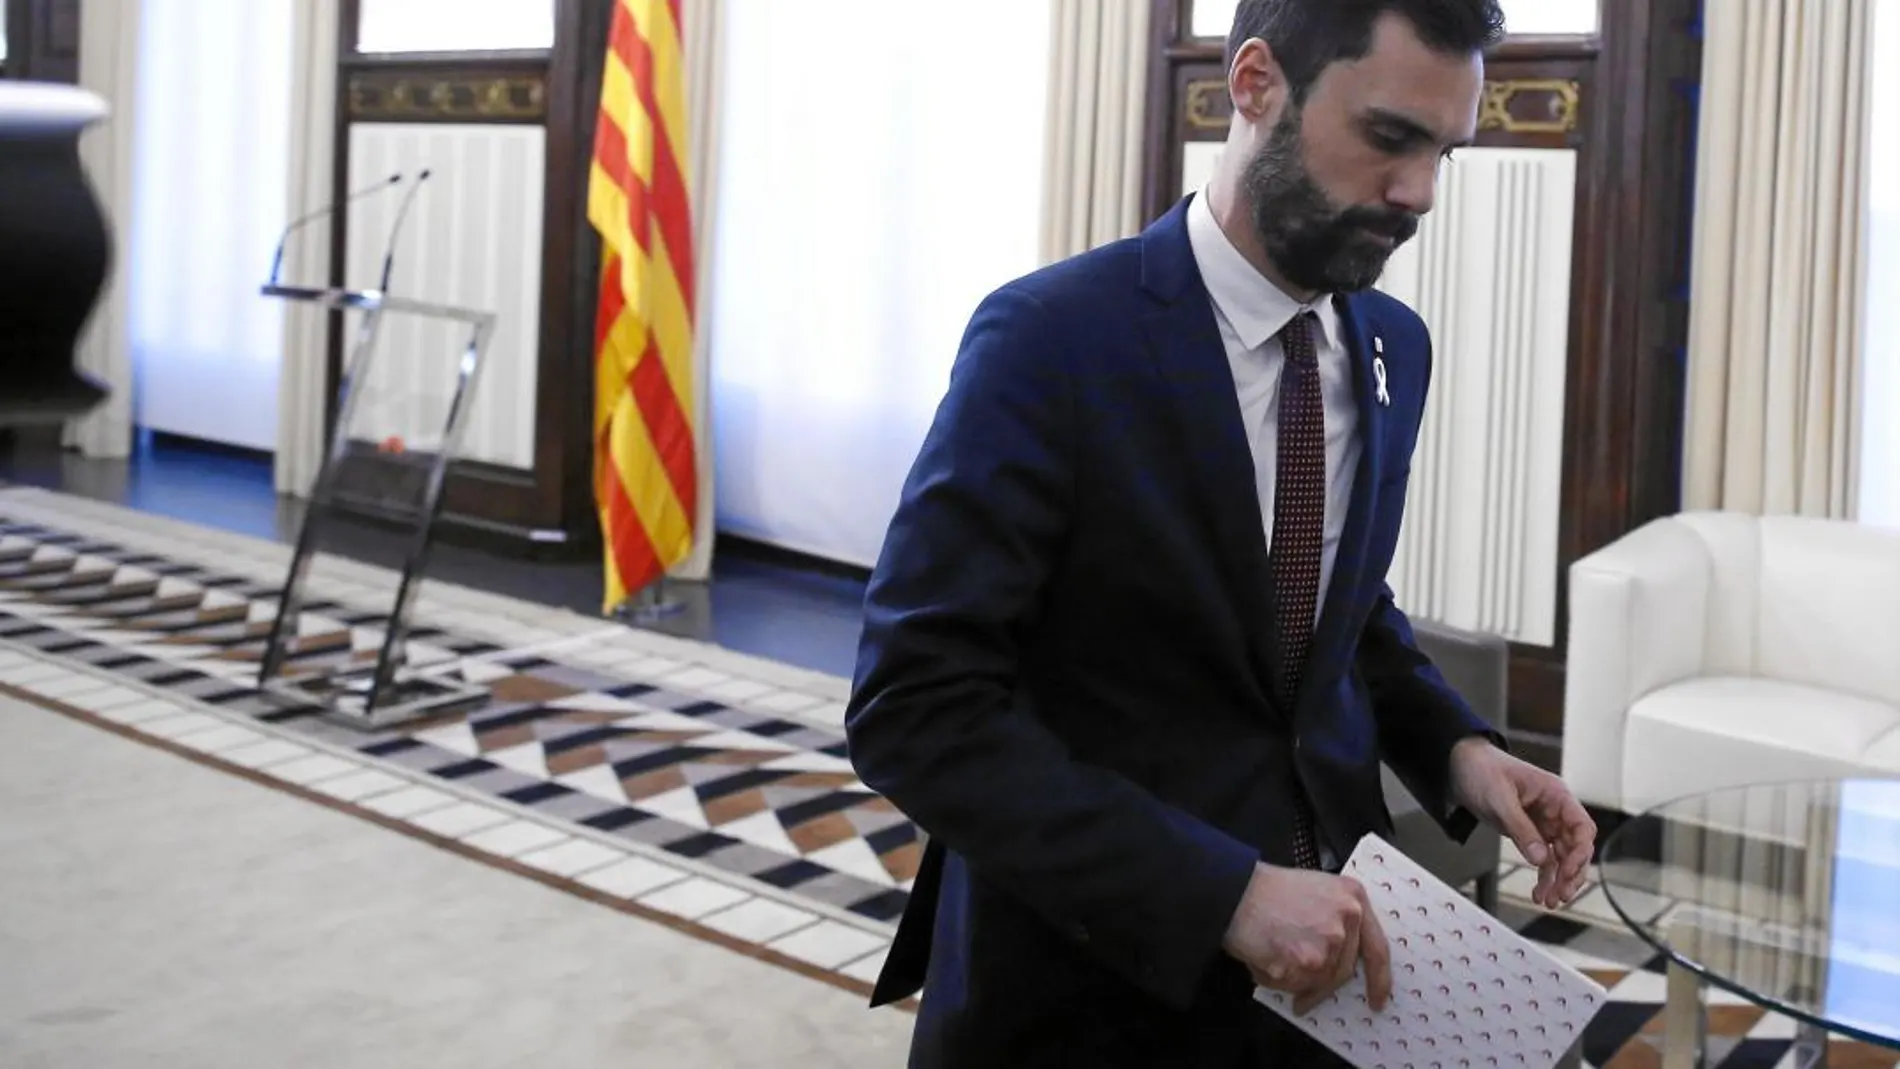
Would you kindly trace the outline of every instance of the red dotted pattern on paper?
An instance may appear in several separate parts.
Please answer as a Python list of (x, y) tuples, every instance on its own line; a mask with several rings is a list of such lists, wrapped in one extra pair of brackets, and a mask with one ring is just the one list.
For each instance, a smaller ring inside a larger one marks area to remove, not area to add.
[[(1370, 1016), (1337, 1017), (1329, 1006), (1302, 1020), (1307, 1029), (1358, 1065), (1378, 1069), (1545, 1069), (1573, 1045), (1585, 1024), (1603, 1004), (1600, 990), (1586, 979), (1516, 945), (1461, 955), (1430, 955), (1395, 963), (1393, 999), (1381, 1016), (1392, 1050), (1368, 1036), (1376, 1021)], [(1397, 894), (1414, 894), (1416, 864), (1387, 850), (1360, 850), (1344, 871), (1367, 888), (1396, 958), (1414, 948), (1488, 942), (1494, 938), (1490, 919), (1462, 900), (1447, 900), (1441, 908), (1416, 909), (1393, 903)], [(1340, 994), (1352, 1005), (1364, 1009), (1363, 978), (1357, 978)], [(1287, 1002), (1274, 992), (1269, 999), (1284, 1008)]]

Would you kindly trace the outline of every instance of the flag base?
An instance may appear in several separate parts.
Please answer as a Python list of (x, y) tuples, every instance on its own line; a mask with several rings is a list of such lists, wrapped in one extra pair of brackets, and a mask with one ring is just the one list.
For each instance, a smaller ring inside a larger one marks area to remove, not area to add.
[(667, 579), (663, 575), (616, 608), (613, 614), (616, 618), (638, 625), (648, 625), (672, 618), (684, 612), (687, 607), (686, 602), (675, 596)]

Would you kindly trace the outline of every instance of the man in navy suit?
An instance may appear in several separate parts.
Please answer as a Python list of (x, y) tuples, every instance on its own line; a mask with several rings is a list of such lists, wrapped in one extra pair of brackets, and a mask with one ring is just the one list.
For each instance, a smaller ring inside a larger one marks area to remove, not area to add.
[(1423, 655), (1387, 584), (1434, 355), (1416, 314), (1370, 286), (1431, 205), (1442, 159), (1475, 135), (1485, 49), (1503, 32), (1496, 0), (1241, 0), (1227, 47), (1233, 126), (1216, 176), (1146, 231), (1006, 285), (982, 302), (966, 332), (948, 391), (910, 475), (869, 588), (859, 664), (847, 720), (854, 767), (931, 836), (913, 894), (873, 1000), (881, 1004), (923, 990), (910, 1062), (921, 1067), (1300, 1065), (1327, 1057), (1251, 998), (1258, 983), (1315, 1003), (1364, 968), (1376, 1002), (1390, 989), (1385, 941), (1359, 887), (1336, 872), (1364, 833), (1391, 833), (1377, 766), (1383, 758), (1456, 837), (1489, 820), (1541, 866), (1538, 900), (1557, 905), (1578, 891), (1596, 829), (1559, 779), (1513, 757)]

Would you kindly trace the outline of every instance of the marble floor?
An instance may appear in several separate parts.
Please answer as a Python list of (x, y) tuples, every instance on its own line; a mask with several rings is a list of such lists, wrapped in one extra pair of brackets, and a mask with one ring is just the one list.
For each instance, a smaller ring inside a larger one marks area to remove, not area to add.
[[(915, 871), (914, 830), (855, 781), (842, 757), (838, 719), (847, 684), (837, 671), (765, 653), (783, 622), (743, 590), (720, 611), (753, 648), (682, 638), (601, 621), (590, 601), (566, 608), (443, 580), (426, 587), (409, 652), (422, 669), (493, 691), (497, 699), (476, 712), (378, 732), (343, 727), (254, 687), (257, 650), (287, 552), (281, 533), (239, 532), (111, 504), (112, 493), (77, 496), (20, 488), (0, 491), (0, 711), (8, 731), (38, 731), (37, 716), (65, 722), (45, 731), (73, 764), (132, 748), (275, 800), (232, 803), (230, 813), (290, 804), (495, 874), (639, 929), (641, 939), (678, 938), (784, 990), (765, 997), (861, 1005)], [(1662, 967), (1654, 952), (1624, 930), (1597, 887), (1560, 916), (1526, 908), (1529, 874), (1509, 855), (1502, 860), (1505, 919), (1605, 986), (1611, 1001), (1581, 1043), (1587, 1065), (1647, 1069), (1655, 1063)], [(321, 560), (302, 637), (305, 671), (359, 660), (377, 645), (388, 572), (358, 556)], [(1712, 1018), (1712, 1051), (1724, 1069), (1772, 1068), (1791, 1057), (1792, 1022), (1735, 1005)], [(150, 865), (173, 843), (178, 864), (196, 868), (185, 842), (217, 840), (218, 820), (192, 818), (160, 774), (141, 775)], [(113, 791), (71, 769), (72, 792), (59, 796), (60, 770), (44, 762), (0, 803), (37, 821), (75, 821)], [(35, 998), (27, 1025), (85, 1022), (108, 1010), (78, 978), (62, 1003), (57, 987)], [(854, 610), (824, 576), (817, 595), (766, 574), (764, 585), (847, 621)], [(74, 967), (58, 955), (92, 952), (7, 933), (0, 949), (29, 947), (54, 969)], [(47, 878), (32, 850), (0, 847), (0, 873)], [(89, 856), (87, 879), (110, 881), (121, 844), (109, 839)], [(1861, 1045), (1838, 1043), (1840, 1064), (1890, 1067), (1896, 1059)], [(878, 1031), (868, 1061), (847, 1053), (836, 1064), (895, 1064), (899, 1047)], [(639, 1027), (659, 1035), (696, 1033), (658, 1007)], [(307, 899), (286, 908), (326, 932), (340, 924)], [(199, 882), (200, 910), (235, 893), (236, 881)], [(696, 965), (627, 966), (665, 985)], [(848, 654), (848, 641), (822, 653), (804, 628), (805, 662)], [(414, 901), (409, 922), (427, 928), (434, 903)], [(387, 861), (389, 878), (415, 879), (397, 853)], [(113, 1060), (75, 1061), (12, 1059), (7, 1064), (112, 1064)], [(670, 962), (666, 953), (643, 949), (628, 960)], [(145, 924), (174, 925), (156, 906)], [(532, 942), (533, 920), (509, 930)], [(833, 1064), (821, 1043), (809, 1064)]]
[[(279, 544), (30, 488), (0, 489), (0, 650), (0, 681), (66, 714), (231, 768), (262, 773), (277, 784), (518, 866), (540, 877), (603, 892), (630, 911), (866, 994), (918, 861), (915, 828), (853, 776), (841, 739), (845, 679), (443, 582), (423, 587), (404, 661), (422, 675), (485, 692), (480, 707), (389, 729), (346, 723), (317, 705), (261, 689), (256, 676), (289, 549)], [(327, 557), (314, 565), (288, 678), (303, 679), (372, 661), (381, 645), (389, 572)]]
[[(859, 997), (662, 925), (631, 920), (626, 914), (341, 811), (178, 756), (174, 752), (0, 696), (0, 998), (0, 1064), (15, 1069), (245, 1069), (268, 1065), (310, 1069), (512, 1069), (526, 1065), (854, 1069), (902, 1064), (912, 1019), (899, 1010), (868, 1011)], [(584, 867), (586, 858), (569, 849), (559, 864)], [(268, 761), (255, 750), (239, 760)]]
[[(0, 912), (0, 954), (27, 965), (0, 982), (0, 1064), (34, 1066), (130, 1064), (253, 1065), (260, 1054), (299, 1065), (519, 1064), (524, 1051), (572, 1064), (761, 1065), (886, 1065), (900, 1062), (909, 1027), (902, 1010), (866, 1011), (862, 996), (881, 959), (889, 925), (652, 845), (452, 783), (218, 703), (135, 681), (60, 658), (74, 648), (15, 645), (17, 633), (0, 637), (0, 863), (11, 908)], [(1584, 901), (1563, 915), (1534, 910), (1517, 897), (1529, 875), (1506, 858), (1503, 920), (1603, 987), (1607, 1001), (1578, 1044), (1584, 1066), (1660, 1069), (1661, 958)], [(1793, 1022), (1716, 992), (1710, 1021), (1711, 1064), (1726, 1069), (1792, 1069)], [(1834, 1065), (1887, 1069), (1892, 1053), (1836, 1039)]]

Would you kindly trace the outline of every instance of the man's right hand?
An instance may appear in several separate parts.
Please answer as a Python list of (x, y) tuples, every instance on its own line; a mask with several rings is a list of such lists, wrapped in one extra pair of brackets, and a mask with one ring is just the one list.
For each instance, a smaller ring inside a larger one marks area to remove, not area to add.
[(1303, 1015), (1349, 981), (1362, 961), (1365, 965), (1368, 1000), (1374, 1010), (1383, 1010), (1391, 988), (1389, 950), (1384, 934), (1361, 886), (1352, 879), (1318, 871), (1259, 865), (1255, 870), (1222, 944), (1225, 951), (1249, 967), (1256, 984), (1295, 995), (1295, 1013)]

